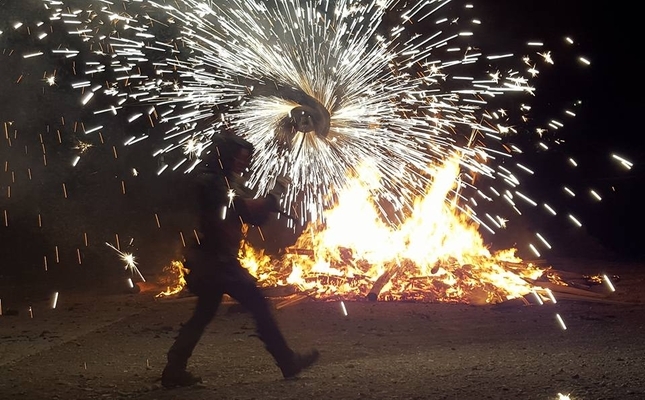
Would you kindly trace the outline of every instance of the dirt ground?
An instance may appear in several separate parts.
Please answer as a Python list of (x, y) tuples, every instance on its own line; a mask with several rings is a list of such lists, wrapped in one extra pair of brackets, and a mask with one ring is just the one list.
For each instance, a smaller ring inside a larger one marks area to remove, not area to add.
[[(56, 309), (51, 308), (52, 297), (22, 299), (7, 297), (8, 289), (2, 289), (4, 314), (0, 319), (0, 399), (348, 399), (558, 399), (560, 393), (574, 399), (645, 399), (644, 345), (645, 267), (639, 263), (592, 266), (620, 276), (616, 291), (600, 302), (561, 300), (554, 304), (528, 306), (516, 301), (490, 306), (373, 302), (345, 302), (346, 316), (339, 302), (303, 301), (274, 311), (288, 339), (295, 349), (317, 348), (322, 352), (320, 362), (297, 379), (285, 382), (255, 335), (252, 319), (232, 303), (224, 305), (197, 348), (188, 368), (204, 378), (203, 384), (190, 388), (168, 390), (161, 388), (159, 379), (167, 351), (180, 324), (189, 317), (195, 299), (155, 300), (153, 290), (135, 294), (98, 294), (90, 290), (60, 292)], [(588, 269), (590, 264), (577, 262), (570, 265)], [(567, 326), (564, 330), (555, 315), (559, 315)], [(275, 305), (284, 299), (272, 298)]]

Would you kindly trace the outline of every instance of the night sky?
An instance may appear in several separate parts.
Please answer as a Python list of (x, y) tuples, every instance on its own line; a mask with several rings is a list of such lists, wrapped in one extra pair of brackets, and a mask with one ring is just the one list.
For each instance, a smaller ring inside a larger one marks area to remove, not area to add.
[[(642, 80), (638, 78), (645, 65), (636, 54), (636, 44), (643, 37), (636, 14), (626, 7), (610, 6), (599, 6), (580, 0), (511, 1), (501, 0), (478, 5), (479, 9), (490, 10), (488, 23), (495, 29), (487, 29), (489, 43), (513, 48), (518, 41), (535, 40), (563, 44), (562, 37), (571, 36), (577, 40), (574, 50), (592, 60), (592, 68), (582, 69), (568, 58), (556, 60), (554, 68), (542, 68), (536, 101), (532, 103), (536, 115), (558, 115), (555, 111), (563, 103), (578, 99), (583, 102), (577, 112), (577, 118), (557, 135), (565, 142), (547, 152), (538, 152), (530, 155), (531, 165), (539, 165), (542, 177), (535, 183), (537, 191), (562, 193), (562, 185), (566, 185), (578, 192), (588, 187), (597, 188), (606, 194), (602, 203), (564, 200), (583, 216), (587, 231), (605, 246), (623, 255), (643, 255), (639, 232), (645, 221), (640, 210), (640, 188), (645, 180), (645, 172), (641, 163), (645, 142), (640, 136), (638, 117), (642, 111), (643, 102), (641, 94), (644, 88)], [(628, 173), (609, 158), (609, 154), (623, 154), (636, 164)], [(573, 170), (563, 163), (569, 156), (579, 161), (580, 167)], [(556, 44), (554, 51), (563, 48)]]
[[(38, 42), (12, 30), (13, 22), (43, 19), (47, 16), (37, 0), (0, 0), (3, 11), (0, 21), (0, 121), (6, 125), (10, 140), (5, 137), (5, 126), (0, 137), (0, 212), (7, 210), (8, 227), (0, 217), (0, 276), (25, 283), (42, 276), (46, 263), (49, 276), (66, 278), (71, 286), (77, 277), (108, 277), (124, 273), (118, 257), (104, 242), (116, 244), (117, 236), (122, 250), (136, 253), (143, 271), (155, 273), (181, 252), (183, 235), (189, 238), (195, 225), (191, 198), (184, 177), (175, 175), (156, 177), (157, 162), (151, 155), (150, 147), (125, 148), (121, 145), (131, 129), (124, 121), (117, 118), (105, 119), (102, 141), (85, 136), (77, 123), (98, 119), (79, 107), (79, 94), (66, 85), (48, 86), (42, 81), (43, 73), (56, 69), (62, 83), (70, 65), (47, 56), (23, 60), (21, 47), (38, 48)], [(484, 234), (485, 239), (500, 248), (518, 243), (530, 231), (537, 229), (548, 231), (558, 248), (543, 256), (597, 256), (609, 254), (616, 259), (643, 257), (641, 228), (643, 224), (640, 191), (645, 178), (641, 132), (643, 62), (638, 60), (640, 37), (635, 10), (608, 5), (594, 6), (585, 1), (525, 1), (495, 0), (476, 4), (485, 27), (478, 35), (483, 45), (504, 49), (531, 40), (545, 40), (555, 51), (564, 48), (564, 36), (576, 37), (577, 45), (568, 52), (587, 56), (593, 64), (583, 69), (567, 55), (552, 68), (542, 68), (533, 112), (537, 119), (561, 112), (563, 106), (578, 99), (582, 101), (576, 118), (557, 134), (562, 143), (544, 152), (535, 147), (520, 158), (538, 172), (526, 185), (562, 208), (571, 208), (584, 223), (584, 229), (574, 229), (562, 219), (547, 220), (541, 215), (524, 215), (518, 224), (494, 237)], [(609, 157), (613, 153), (620, 154), (636, 164), (629, 172)], [(93, 144), (76, 167), (70, 166), (83, 143)], [(592, 187), (603, 195), (602, 202), (595, 202), (585, 192)], [(563, 195), (563, 184), (579, 193), (574, 199)], [(580, 166), (573, 170), (566, 163), (568, 156), (576, 159)], [(269, 246), (281, 246), (290, 240), (278, 237)], [(41, 148), (46, 148), (46, 167)]]
[[(605, 194), (602, 203), (567, 200), (584, 220), (587, 231), (604, 246), (623, 256), (643, 256), (642, 227), (645, 221), (641, 211), (641, 188), (645, 180), (645, 171), (642, 164), (645, 142), (642, 138), (638, 118), (642, 112), (643, 102), (641, 94), (644, 88), (640, 75), (645, 65), (635, 52), (637, 44), (643, 36), (635, 13), (627, 7), (593, 5), (583, 1), (549, 1), (538, 2), (494, 2), (504, 6), (503, 17), (512, 20), (514, 16), (523, 21), (523, 30), (536, 32), (539, 37), (561, 36), (560, 32), (578, 38), (580, 52), (592, 59), (592, 66), (581, 73), (580, 69), (571, 69), (571, 73), (557, 63), (552, 73), (547, 73), (539, 88), (546, 101), (536, 103), (547, 108), (550, 103), (576, 97), (582, 101), (578, 116), (563, 135), (565, 143), (550, 154), (545, 154), (546, 161), (539, 164), (541, 169), (551, 177), (537, 184), (546, 189), (559, 188), (564, 184), (578, 193), (586, 187), (594, 187)], [(635, 165), (629, 172), (610, 159), (609, 155), (615, 153), (627, 156)], [(569, 154), (579, 162), (580, 167), (573, 170), (564, 167), (558, 153)]]

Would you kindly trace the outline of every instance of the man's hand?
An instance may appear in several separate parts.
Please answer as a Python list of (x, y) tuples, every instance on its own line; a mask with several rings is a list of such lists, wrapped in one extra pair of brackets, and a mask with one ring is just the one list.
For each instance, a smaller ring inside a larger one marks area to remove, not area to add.
[(274, 186), (269, 193), (271, 195), (275, 196), (279, 199), (287, 190), (289, 185), (290, 185), (291, 181), (288, 177), (282, 176), (281, 176), (276, 179)]
[(266, 203), (266, 207), (269, 212), (277, 212), (281, 211), (281, 210), (278, 197), (272, 194), (269, 194), (265, 199)]
[(270, 195), (264, 198), (250, 199), (242, 199), (236, 204), (236, 208), (240, 214), (244, 222), (253, 225), (261, 225), (265, 223), (271, 213), (279, 212), (279, 202), (274, 196)]

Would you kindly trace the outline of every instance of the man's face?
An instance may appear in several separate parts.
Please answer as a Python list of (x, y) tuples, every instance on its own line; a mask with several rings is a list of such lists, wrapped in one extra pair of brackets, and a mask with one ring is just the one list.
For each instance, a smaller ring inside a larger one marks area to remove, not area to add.
[(249, 149), (244, 148), (240, 148), (236, 153), (233, 159), (233, 163), (232, 172), (236, 174), (241, 174), (249, 167), (251, 159), (251, 154)]

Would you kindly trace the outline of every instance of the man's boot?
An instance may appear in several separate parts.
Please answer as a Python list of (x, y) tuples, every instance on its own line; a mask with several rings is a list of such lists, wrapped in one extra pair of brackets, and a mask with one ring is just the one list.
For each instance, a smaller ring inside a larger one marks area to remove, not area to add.
[(201, 335), (201, 331), (192, 329), (191, 330), (189, 325), (184, 325), (180, 330), (179, 334), (167, 354), (168, 361), (162, 373), (161, 380), (162, 385), (166, 388), (170, 388), (190, 386), (202, 382), (200, 377), (195, 376), (186, 370), (187, 366), (187, 362), (191, 355), (193, 350)]
[(162, 373), (161, 382), (162, 386), (166, 388), (171, 388), (191, 386), (202, 382), (201, 377), (195, 376), (189, 372), (184, 368), (178, 367), (168, 362)]
[(299, 373), (313, 365), (319, 358), (319, 354), (318, 350), (314, 349), (313, 350), (303, 353), (294, 352), (290, 358), (290, 359), (278, 365), (282, 372), (284, 378), (286, 379), (295, 378)]

